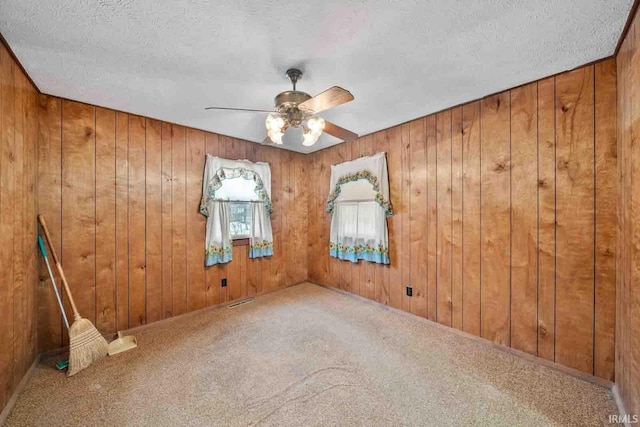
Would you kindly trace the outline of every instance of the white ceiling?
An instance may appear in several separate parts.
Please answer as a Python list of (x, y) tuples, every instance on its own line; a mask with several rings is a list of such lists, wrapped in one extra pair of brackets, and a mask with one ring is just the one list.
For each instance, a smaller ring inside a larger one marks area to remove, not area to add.
[[(205, 112), (203, 108), (210, 105), (264, 109), (272, 108), (274, 95), (291, 87), (283, 72), (294, 65), (306, 73), (297, 88), (313, 95), (335, 84), (351, 91), (356, 100), (320, 115), (361, 135), (389, 127), (473, 99), (572, 68), (612, 54), (634, 0), (397, 0), (346, 1), (332, 0), (215, 0), (4, 0), (0, 2), (0, 31), (42, 92), (259, 142), (265, 137), (264, 115), (239, 112)], [(284, 148), (308, 153), (340, 142), (324, 134), (310, 150), (287, 133)]]

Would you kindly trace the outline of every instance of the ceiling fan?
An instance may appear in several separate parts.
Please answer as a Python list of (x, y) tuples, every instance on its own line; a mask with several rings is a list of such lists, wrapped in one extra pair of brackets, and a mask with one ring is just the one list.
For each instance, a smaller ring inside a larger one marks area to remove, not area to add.
[(268, 113), (265, 123), (267, 131), (267, 136), (263, 142), (271, 141), (276, 144), (282, 144), (282, 137), (287, 130), (292, 127), (303, 127), (303, 145), (310, 146), (314, 144), (322, 133), (325, 132), (344, 141), (350, 141), (358, 138), (357, 134), (313, 115), (318, 113), (349, 102), (354, 99), (353, 95), (348, 91), (342, 88), (334, 86), (313, 97), (304, 92), (296, 90), (296, 84), (302, 77), (302, 71), (293, 68), (286, 71), (286, 76), (290, 79), (294, 90), (281, 92), (274, 98), (275, 108), (271, 111), (267, 110), (221, 107), (208, 107), (204, 110), (223, 110)]

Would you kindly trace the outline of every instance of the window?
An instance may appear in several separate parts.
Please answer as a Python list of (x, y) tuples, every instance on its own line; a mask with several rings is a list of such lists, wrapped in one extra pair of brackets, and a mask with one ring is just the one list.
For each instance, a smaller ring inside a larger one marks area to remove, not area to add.
[(217, 196), (230, 201), (230, 230), (231, 238), (235, 240), (249, 238), (251, 230), (251, 204), (250, 200), (254, 200), (256, 197), (254, 181), (240, 177), (227, 179), (222, 182), (222, 186), (217, 192)]
[(251, 226), (251, 207), (250, 202), (230, 202), (230, 230), (232, 239), (238, 239), (247, 238), (250, 236)]

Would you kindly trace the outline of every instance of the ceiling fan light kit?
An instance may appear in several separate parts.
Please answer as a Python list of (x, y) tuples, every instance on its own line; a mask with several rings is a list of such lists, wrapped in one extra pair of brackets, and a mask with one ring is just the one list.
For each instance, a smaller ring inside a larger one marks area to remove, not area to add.
[(268, 113), (265, 122), (268, 140), (278, 145), (283, 145), (283, 134), (291, 127), (302, 127), (303, 133), (302, 146), (313, 146), (323, 132), (327, 133), (345, 141), (355, 140), (359, 135), (326, 121), (322, 118), (314, 116), (315, 114), (348, 102), (354, 99), (353, 95), (348, 91), (336, 86), (332, 87), (313, 97), (304, 92), (296, 90), (297, 83), (302, 77), (302, 72), (297, 69), (289, 69), (286, 73), (292, 84), (294, 90), (281, 92), (274, 98), (275, 106), (274, 111), (221, 107), (207, 107), (206, 110), (229, 110)]

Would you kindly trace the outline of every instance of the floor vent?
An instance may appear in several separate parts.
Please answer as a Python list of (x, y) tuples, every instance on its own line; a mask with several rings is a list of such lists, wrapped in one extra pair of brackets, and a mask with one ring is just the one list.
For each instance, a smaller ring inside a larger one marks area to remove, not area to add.
[(244, 300), (228, 305), (227, 308), (235, 308), (242, 305), (249, 303), (254, 301), (254, 298), (250, 298), (245, 300)]

